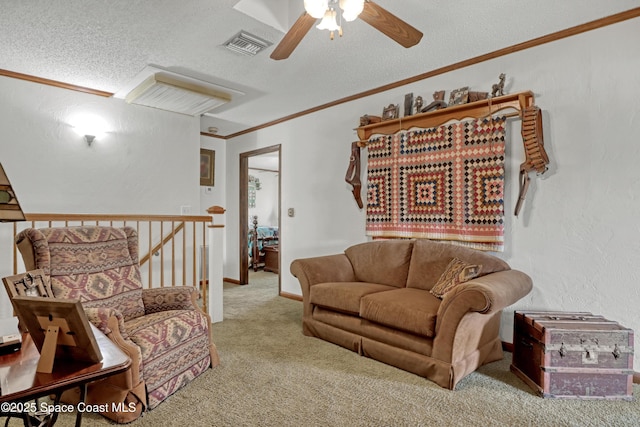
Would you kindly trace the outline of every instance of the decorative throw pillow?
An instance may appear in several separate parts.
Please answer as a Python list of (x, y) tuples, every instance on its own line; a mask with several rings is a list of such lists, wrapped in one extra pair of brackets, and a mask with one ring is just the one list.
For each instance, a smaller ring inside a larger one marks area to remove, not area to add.
[(444, 294), (461, 284), (478, 276), (482, 267), (482, 265), (469, 264), (457, 258), (453, 258), (438, 281), (430, 291), (435, 297), (442, 299)]

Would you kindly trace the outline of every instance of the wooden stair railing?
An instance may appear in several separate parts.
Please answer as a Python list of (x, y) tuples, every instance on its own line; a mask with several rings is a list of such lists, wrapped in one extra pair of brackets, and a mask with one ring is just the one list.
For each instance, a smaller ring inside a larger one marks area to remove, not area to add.
[(175, 237), (177, 233), (181, 231), (184, 227), (184, 222), (182, 222), (163, 239), (161, 243), (156, 244), (149, 253), (140, 258), (140, 266), (144, 265), (144, 264), (150, 260), (151, 254), (157, 254), (160, 249)]

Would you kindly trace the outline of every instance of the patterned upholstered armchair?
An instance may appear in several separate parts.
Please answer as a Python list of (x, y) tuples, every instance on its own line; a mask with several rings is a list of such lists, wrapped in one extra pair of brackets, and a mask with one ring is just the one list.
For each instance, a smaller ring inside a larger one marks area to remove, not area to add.
[[(118, 422), (129, 422), (137, 418), (145, 408), (152, 409), (177, 390), (212, 366), (219, 364), (217, 350), (211, 339), (210, 318), (196, 304), (197, 291), (192, 287), (182, 287), (143, 289), (140, 278), (138, 255), (138, 240), (136, 231), (129, 227), (120, 228), (95, 226), (57, 228), (27, 229), (18, 234), (16, 241), (28, 270), (42, 268), (49, 277), (55, 298), (80, 299), (89, 319), (132, 359), (132, 367), (125, 373), (91, 384), (88, 389), (87, 399), (89, 403), (122, 403), (123, 411), (108, 412), (103, 415)], [(71, 401), (77, 396), (65, 395), (64, 400)], [(135, 405), (136, 411), (127, 411)]]

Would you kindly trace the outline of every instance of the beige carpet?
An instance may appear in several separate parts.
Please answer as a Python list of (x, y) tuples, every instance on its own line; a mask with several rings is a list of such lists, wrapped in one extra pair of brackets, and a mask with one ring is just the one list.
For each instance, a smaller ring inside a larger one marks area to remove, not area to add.
[[(429, 426), (640, 426), (640, 386), (634, 385), (635, 401), (606, 401), (552, 400), (539, 398), (523, 383), (509, 371), (510, 354), (506, 352), (504, 360), (484, 367), (461, 382), (454, 392), (443, 389), (425, 379), (366, 358), (321, 340), (303, 336), (301, 332), (301, 303), (277, 296), (277, 284), (267, 279), (277, 277), (269, 272), (252, 276), (252, 284), (245, 286), (226, 285), (224, 293), (225, 321), (214, 325), (214, 338), (223, 362), (220, 366), (207, 372), (131, 425), (136, 426)], [(86, 414), (83, 425), (92, 426), (111, 425), (106, 419), (94, 414)], [(64, 414), (59, 425), (72, 425), (72, 417)]]

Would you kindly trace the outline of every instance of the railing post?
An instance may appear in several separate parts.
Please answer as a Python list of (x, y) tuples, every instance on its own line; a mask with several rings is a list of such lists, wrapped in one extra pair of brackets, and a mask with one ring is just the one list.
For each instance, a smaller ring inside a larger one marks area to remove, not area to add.
[(219, 206), (212, 206), (206, 210), (212, 217), (212, 221), (209, 227), (209, 253), (208, 290), (207, 294), (208, 300), (208, 311), (213, 323), (219, 322), (223, 322), (223, 259), (224, 237), (224, 224), (216, 224), (215, 216), (224, 214), (226, 210)]

